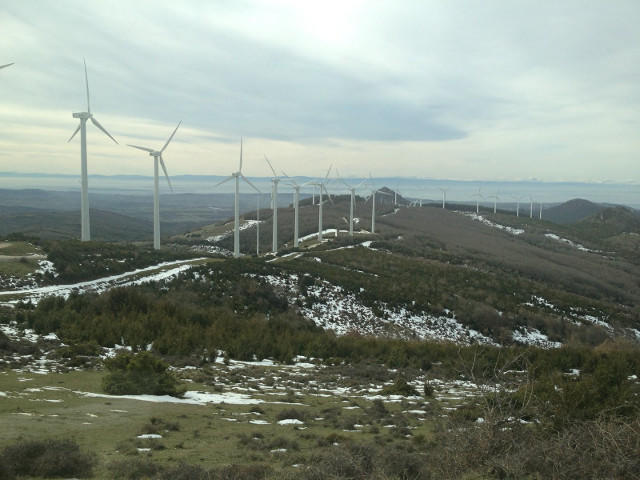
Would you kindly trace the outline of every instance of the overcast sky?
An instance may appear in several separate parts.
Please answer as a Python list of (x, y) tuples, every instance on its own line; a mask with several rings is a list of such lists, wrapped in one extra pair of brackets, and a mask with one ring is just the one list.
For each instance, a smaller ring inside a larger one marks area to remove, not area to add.
[(152, 159), (127, 143), (160, 149), (180, 120), (184, 121), (164, 155), (169, 174), (229, 174), (237, 169), (241, 136), (244, 140), (243, 174), (254, 176), (269, 176), (265, 153), (276, 168), (291, 175), (322, 176), (332, 163), (344, 176), (387, 176), (471, 180), (611, 181), (640, 183), (640, 4), (637, 0), (425, 1), (394, 0), (150, 1), (0, 0), (0, 65), (16, 62), (0, 71), (0, 171), (80, 174), (80, 135), (67, 142), (79, 123), (71, 113), (87, 111), (83, 58), (87, 65), (92, 113), (121, 145), (117, 145), (88, 123), (89, 174), (153, 174)]

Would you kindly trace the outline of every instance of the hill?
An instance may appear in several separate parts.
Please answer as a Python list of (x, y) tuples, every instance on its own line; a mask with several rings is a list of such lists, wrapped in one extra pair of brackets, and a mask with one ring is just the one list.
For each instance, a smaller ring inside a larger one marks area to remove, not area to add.
[(581, 199), (573, 199), (556, 206), (554, 206), (544, 211), (544, 218), (549, 221), (562, 224), (576, 222), (582, 220), (591, 216), (604, 208), (600, 205), (596, 204), (587, 200)]

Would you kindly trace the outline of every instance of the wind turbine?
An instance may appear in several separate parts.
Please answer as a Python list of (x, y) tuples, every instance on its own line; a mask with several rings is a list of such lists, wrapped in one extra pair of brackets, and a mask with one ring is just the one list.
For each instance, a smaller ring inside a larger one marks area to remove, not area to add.
[(8, 64), (2, 65), (1, 64), (0, 69), (13, 65), (15, 63), (10, 63)]
[(442, 191), (443, 196), (442, 207), (444, 210), (446, 207), (446, 193), (450, 187), (443, 188), (439, 187), (437, 187), (438, 189)]
[(301, 185), (297, 184), (294, 179), (290, 177), (284, 172), (282, 172), (289, 180), (293, 186), (294, 190), (294, 196), (293, 200), (294, 208), (294, 242), (293, 244), (294, 248), (298, 248), (299, 238), (299, 228), (298, 230), (299, 222), (299, 193)]
[(542, 220), (542, 213), (543, 207), (543, 203), (538, 204), (540, 205), (539, 214), (539, 219)]
[(160, 231), (159, 208), (159, 173), (158, 164), (161, 166), (172, 193), (173, 191), (163, 158), (162, 154), (167, 147), (177, 131), (181, 123), (181, 120), (169, 138), (164, 145), (162, 149), (158, 151), (150, 148), (128, 144), (128, 146), (149, 152), (149, 156), (154, 157), (154, 242), (153, 240), (154, 249), (160, 249)]
[(375, 201), (376, 193), (387, 195), (392, 195), (389, 193), (380, 191), (375, 188), (375, 184), (371, 175), (371, 173), (368, 174), (370, 178), (372, 186), (372, 190), (370, 196), (365, 200), (365, 204), (371, 197), (372, 201), (372, 206), (371, 229), (371, 233), (375, 235)]
[(260, 222), (259, 218), (260, 206), (260, 196), (258, 193), (256, 196), (257, 200), (256, 219), (256, 253), (258, 257), (260, 254)]
[(525, 197), (525, 195), (523, 195), (519, 197), (515, 196), (512, 196), (513, 199), (515, 199), (517, 204), (516, 209), (516, 216), (519, 217), (519, 204), (521, 199)]
[(420, 192), (419, 206), (422, 207), (423, 200), (424, 188), (423, 186), (418, 185), (418, 190), (419, 188)]
[(533, 199), (531, 195), (529, 195), (530, 201), (530, 218), (533, 218)]
[(319, 188), (319, 204), (318, 202), (319, 207), (318, 226), (319, 230), (318, 231), (318, 238), (317, 236), (318, 241), (322, 241), (323, 225), (323, 205), (322, 194), (323, 190), (326, 192), (330, 200), (330, 195), (325, 186), (332, 166), (331, 164), (324, 179), (324, 180), (320, 182), (317, 181), (311, 184)]
[(476, 213), (479, 214), (479, 202), (480, 198), (484, 199), (484, 198), (480, 192), (481, 190), (481, 186), (479, 186), (478, 191), (476, 194), (473, 194), (474, 197), (477, 197), (476, 206)]
[(68, 141), (69, 143), (80, 130), (81, 134), (81, 179), (82, 183), (81, 188), (81, 241), (90, 241), (89, 199), (88, 194), (87, 154), (86, 135), (86, 123), (88, 119), (97, 127), (102, 131), (117, 144), (118, 143), (97, 120), (91, 112), (90, 107), (88, 79), (86, 61), (84, 61), (87, 101), (87, 112), (72, 113), (73, 118), (80, 118), (80, 123)]
[(272, 222), (273, 220), (273, 229), (272, 252), (277, 254), (278, 244), (278, 238), (277, 234), (278, 222), (277, 217), (278, 213), (277, 200), (277, 188), (279, 180), (280, 180), (268, 159), (265, 154), (265, 158), (274, 176), (271, 180), (272, 182), (271, 206), (273, 213)]
[(240, 256), (239, 247), (239, 180), (241, 178), (260, 194), (261, 192), (241, 173), (242, 165), (242, 138), (241, 143), (239, 167), (238, 171), (233, 173), (226, 179), (215, 185), (218, 186), (232, 179), (235, 179), (235, 204), (234, 227), (234, 251), (233, 255), (235, 259)]
[(350, 210), (349, 233), (350, 236), (353, 236), (354, 210), (355, 200), (355, 191), (361, 186), (364, 181), (359, 184), (355, 186), (350, 185), (343, 181), (336, 170), (337, 177), (339, 181), (345, 185), (350, 191), (351, 195)]
[(499, 198), (498, 193), (500, 192), (496, 192), (496, 194), (494, 195), (489, 196), (489, 198), (494, 198), (494, 208), (493, 212), (494, 214), (497, 213), (497, 201), (499, 201)]

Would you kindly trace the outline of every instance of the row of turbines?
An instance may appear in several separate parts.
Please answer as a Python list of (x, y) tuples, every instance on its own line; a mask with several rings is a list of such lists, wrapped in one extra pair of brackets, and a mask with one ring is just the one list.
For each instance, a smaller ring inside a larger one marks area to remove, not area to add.
[[(81, 161), (81, 241), (91, 240), (90, 229), (88, 183), (86, 124), (88, 119), (114, 142), (118, 144), (114, 137), (103, 127), (91, 112), (89, 86), (86, 61), (84, 61), (87, 107), (86, 111), (73, 113), (72, 117), (80, 120), (78, 126), (70, 138), (69, 143), (80, 131)], [(282, 172), (294, 190), (294, 233), (293, 246), (298, 248), (299, 236), (299, 204), (300, 188), (307, 185), (314, 186), (313, 202), (315, 205), (315, 190), (318, 189), (318, 242), (323, 240), (323, 192), (331, 202), (332, 200), (326, 185), (335, 179), (328, 179), (333, 166), (330, 166), (325, 176), (302, 184), (297, 183), (295, 179)], [(160, 150), (138, 145), (126, 145), (130, 147), (145, 151), (154, 159), (154, 198), (153, 245), (155, 249), (160, 249), (159, 188), (159, 169), (161, 167), (172, 193), (174, 191), (162, 156), (181, 125), (181, 120)], [(371, 189), (365, 203), (372, 199), (371, 233), (375, 233), (376, 195), (394, 195), (394, 203), (397, 203), (398, 188), (394, 194), (377, 189), (371, 175), (356, 185), (347, 184), (336, 171), (336, 181), (341, 183), (350, 191), (349, 235), (353, 237), (354, 213), (356, 191), (361, 188)], [(242, 139), (240, 149), (240, 158), (238, 170), (215, 186), (221, 185), (231, 180), (235, 180), (234, 243), (233, 256), (237, 258), (240, 254), (239, 247), (240, 215), (239, 200), (241, 178), (259, 194), (263, 193), (242, 174)], [(274, 254), (278, 252), (277, 212), (278, 184), (282, 178), (276, 172), (266, 155), (265, 159), (273, 174), (272, 181), (271, 203), (273, 229), (272, 250)], [(446, 194), (449, 188), (438, 187), (442, 194), (442, 209), (446, 208)], [(477, 197), (476, 211), (479, 212), (480, 198), (487, 200), (479, 191), (473, 196)], [(497, 213), (498, 194), (489, 197), (494, 199), (494, 213)], [(516, 212), (519, 217), (519, 204), (523, 197), (513, 197), (517, 202)], [(418, 186), (421, 192), (419, 204), (422, 208), (424, 187)], [(531, 201), (530, 216), (533, 217), (533, 198), (529, 196)], [(1, 69), (11, 66), (13, 62), (0, 66)], [(260, 211), (258, 195), (257, 213)], [(542, 204), (539, 211), (542, 219)], [(418, 205), (418, 199), (412, 205)]]

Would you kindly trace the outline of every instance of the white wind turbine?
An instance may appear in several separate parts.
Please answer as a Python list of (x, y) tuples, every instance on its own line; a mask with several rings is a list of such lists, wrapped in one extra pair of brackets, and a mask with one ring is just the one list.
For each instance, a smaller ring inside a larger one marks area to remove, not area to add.
[(238, 171), (233, 173), (227, 178), (215, 185), (218, 186), (232, 179), (235, 179), (235, 204), (234, 227), (234, 251), (233, 255), (235, 259), (240, 256), (239, 245), (239, 180), (241, 178), (260, 194), (261, 192), (241, 173), (242, 165), (242, 138), (241, 141), (241, 145), (239, 167)]
[(443, 199), (442, 204), (442, 208), (445, 209), (446, 207), (446, 193), (450, 187), (443, 188), (441, 187), (437, 187), (438, 189), (442, 191)]
[(349, 189), (351, 194), (350, 209), (349, 231), (349, 235), (353, 237), (354, 210), (355, 202), (355, 191), (366, 181), (363, 181), (359, 184), (357, 186), (353, 186), (348, 184), (340, 178), (340, 177), (336, 169), (337, 178), (340, 182), (344, 184)]
[(420, 194), (419, 205), (421, 208), (423, 205), (423, 203), (424, 189), (426, 189), (422, 186), (418, 185), (418, 189), (420, 190)]
[(323, 202), (322, 195), (323, 189), (327, 194), (330, 200), (329, 193), (326, 188), (326, 183), (332, 166), (331, 164), (325, 177), (321, 182), (317, 181), (310, 184), (319, 187), (319, 200), (318, 207), (319, 205), (318, 228), (318, 241), (322, 241), (323, 226)]
[(257, 200), (256, 219), (256, 255), (259, 256), (260, 254), (260, 221), (259, 217), (260, 207), (260, 196), (258, 193), (256, 196)]
[(516, 216), (519, 217), (519, 207), (520, 201), (526, 196), (524, 195), (523, 195), (519, 197), (515, 196), (512, 196), (512, 198), (516, 200)]
[(73, 118), (80, 118), (80, 123), (69, 140), (69, 143), (80, 130), (81, 134), (81, 225), (81, 241), (90, 241), (89, 199), (88, 194), (87, 154), (86, 135), (86, 123), (88, 119), (97, 127), (102, 131), (117, 144), (118, 143), (95, 118), (91, 113), (90, 106), (88, 80), (86, 61), (84, 61), (87, 101), (87, 112), (73, 113)]
[(530, 218), (533, 218), (533, 199), (531, 195), (529, 195), (530, 201)]
[(540, 203), (539, 206), (539, 219), (542, 220), (542, 213), (543, 207), (543, 203)]
[(489, 198), (493, 198), (494, 200), (494, 207), (493, 212), (494, 214), (497, 213), (497, 203), (499, 200), (498, 192), (497, 191), (495, 195), (490, 195)]
[(376, 194), (379, 193), (385, 195), (391, 195), (390, 193), (384, 192), (376, 189), (375, 184), (371, 175), (369, 172), (370, 182), (371, 180), (372, 190), (370, 196), (365, 200), (365, 204), (371, 197), (372, 201), (372, 206), (371, 229), (371, 233), (375, 235), (375, 206)]
[(161, 166), (172, 193), (173, 193), (172, 187), (170, 181), (162, 155), (177, 131), (181, 123), (181, 120), (175, 129), (164, 145), (161, 150), (158, 151), (151, 148), (128, 144), (128, 146), (148, 152), (154, 159), (154, 239), (153, 241), (154, 249), (160, 249), (160, 230), (159, 207), (159, 165)]
[(13, 65), (15, 63), (10, 63), (8, 64), (2, 65), (1, 64), (0, 69)]
[(278, 237), (277, 231), (278, 225), (278, 218), (277, 194), (278, 196), (277, 189), (279, 180), (280, 180), (268, 159), (265, 154), (265, 158), (274, 176), (271, 180), (272, 184), (271, 206), (273, 213), (272, 222), (273, 220), (273, 229), (272, 252), (277, 253), (278, 245), (277, 247)]
[(479, 214), (479, 204), (480, 198), (484, 199), (484, 198), (480, 192), (481, 190), (481, 186), (479, 186), (478, 191), (476, 194), (473, 194), (474, 197), (477, 197), (476, 204), (476, 213)]
[(293, 186), (294, 190), (293, 205), (294, 203), (294, 239), (293, 244), (294, 248), (298, 248), (299, 238), (299, 193), (301, 185), (297, 184), (294, 179), (290, 177), (284, 172), (282, 172), (289, 180)]

